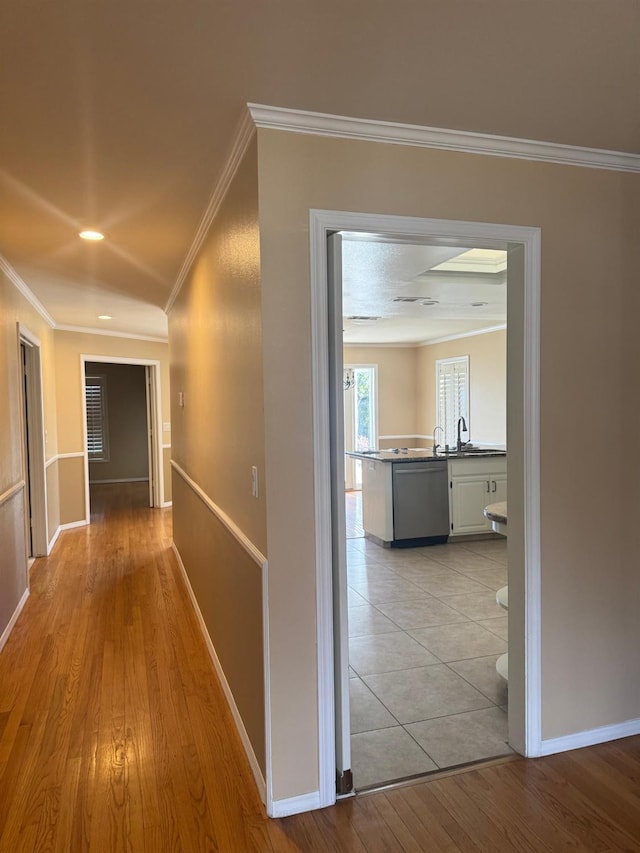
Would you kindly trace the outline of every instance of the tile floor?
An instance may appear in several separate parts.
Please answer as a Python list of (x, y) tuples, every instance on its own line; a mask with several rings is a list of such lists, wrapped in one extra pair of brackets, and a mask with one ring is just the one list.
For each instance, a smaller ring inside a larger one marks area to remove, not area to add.
[(494, 539), (408, 549), (384, 549), (363, 538), (347, 539), (349, 607), (352, 766), (356, 790), (427, 772), (510, 753), (507, 742), (507, 687), (495, 672), (495, 659), (507, 649), (507, 615), (495, 602), (495, 591), (506, 583), (506, 540)]

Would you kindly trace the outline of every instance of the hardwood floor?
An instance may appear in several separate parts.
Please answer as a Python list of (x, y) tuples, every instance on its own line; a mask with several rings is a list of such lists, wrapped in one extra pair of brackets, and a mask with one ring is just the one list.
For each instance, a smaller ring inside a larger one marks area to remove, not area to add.
[(0, 852), (21, 851), (225, 851), (306, 851), (481, 851), (640, 850), (640, 736), (535, 761), (514, 760), (344, 801), (332, 808), (280, 820), (267, 820), (170, 549), (171, 511), (147, 509), (144, 488), (104, 486), (96, 493), (92, 526), (64, 532), (51, 557), (37, 561), (32, 572), (31, 595), (0, 657)]

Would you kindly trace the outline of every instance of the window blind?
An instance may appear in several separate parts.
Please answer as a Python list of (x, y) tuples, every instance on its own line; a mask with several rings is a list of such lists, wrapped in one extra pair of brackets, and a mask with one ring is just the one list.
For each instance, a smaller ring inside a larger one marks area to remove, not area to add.
[[(457, 422), (460, 417), (464, 417), (469, 429), (468, 403), (469, 393), (469, 361), (467, 356), (461, 358), (441, 360), (436, 361), (437, 381), (437, 409), (438, 425), (443, 428), (444, 436), (440, 439), (439, 444), (447, 444), (451, 447), (455, 446), (457, 439)], [(467, 432), (464, 440), (468, 440)]]
[(87, 450), (90, 461), (108, 461), (109, 457), (107, 412), (106, 399), (106, 376), (87, 376), (85, 383), (87, 426)]

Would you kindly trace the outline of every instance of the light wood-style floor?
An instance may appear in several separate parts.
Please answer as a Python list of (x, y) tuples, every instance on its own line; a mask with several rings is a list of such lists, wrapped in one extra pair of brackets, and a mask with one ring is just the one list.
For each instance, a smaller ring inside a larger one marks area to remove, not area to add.
[(31, 596), (0, 658), (0, 849), (1, 853), (101, 851), (223, 851), (227, 853), (261, 851), (391, 851), (640, 851), (640, 737), (535, 761), (517, 759), (341, 802), (333, 808), (280, 820), (267, 820), (172, 555), (170, 512), (144, 508), (144, 488), (104, 486), (96, 493), (92, 526), (63, 533), (51, 557), (37, 561), (32, 572)]

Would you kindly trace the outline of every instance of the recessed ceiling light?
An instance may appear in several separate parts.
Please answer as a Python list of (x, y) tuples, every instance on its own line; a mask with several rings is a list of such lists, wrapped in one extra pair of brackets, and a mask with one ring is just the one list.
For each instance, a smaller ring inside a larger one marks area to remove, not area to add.
[(108, 320), (113, 319), (111, 315), (105, 314), (101, 314), (103, 315), (98, 315), (98, 319), (104, 320)]
[(100, 241), (104, 239), (104, 234), (95, 230), (87, 229), (79, 232), (79, 236), (83, 239), (89, 241)]

